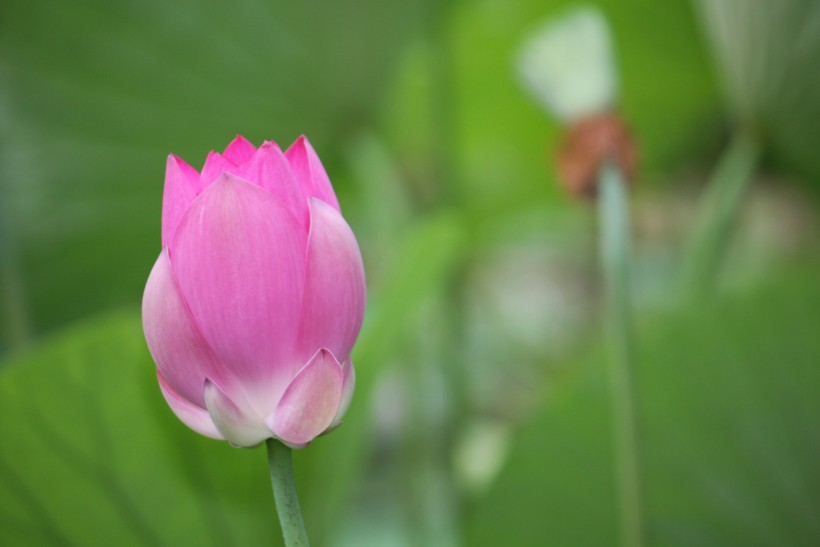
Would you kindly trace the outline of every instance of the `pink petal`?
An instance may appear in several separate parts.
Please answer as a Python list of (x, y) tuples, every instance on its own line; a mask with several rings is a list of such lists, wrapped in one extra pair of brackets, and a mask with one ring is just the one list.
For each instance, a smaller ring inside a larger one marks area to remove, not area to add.
[(273, 413), (266, 420), (268, 427), (282, 441), (293, 446), (303, 446), (328, 428), (336, 415), (341, 400), (344, 377), (343, 369), (331, 352), (322, 348), (299, 372), (288, 386)]
[(355, 386), (355, 370), (352, 361), (348, 360), (343, 364), (344, 374), (344, 378), (340, 403), (338, 409), (331, 425), (331, 427), (335, 427), (339, 425), (347, 411), (351, 402)]
[(297, 179), (304, 189), (305, 194), (309, 197), (315, 197), (329, 204), (341, 213), (340, 207), (328, 176), (317, 154), (306, 137), (302, 134), (288, 149), (285, 154)]
[(199, 192), (201, 192), (210, 185), (224, 172), (235, 173), (237, 169), (235, 164), (227, 158), (216, 152), (212, 151), (207, 157), (201, 173), (199, 188)]
[(282, 204), (295, 215), (307, 231), (308, 223), (308, 213), (307, 198), (297, 181), (286, 158), (276, 143), (272, 142), (265, 142), (256, 152), (251, 159), (234, 172), (243, 179), (253, 182), (270, 192), (279, 199)]
[(204, 386), (204, 397), (208, 411), (219, 432), (232, 444), (239, 447), (248, 447), (257, 445), (271, 436), (270, 431), (265, 426), (260, 418), (249, 413), (246, 409), (242, 409), (232, 400), (211, 380), (206, 379)]
[(162, 210), (162, 245), (167, 246), (172, 240), (177, 227), (185, 212), (196, 197), (199, 180), (199, 174), (195, 169), (179, 158), (170, 154), (167, 158)]
[[(293, 356), (304, 289), (304, 268), (306, 236), (293, 217), (272, 194), (231, 174), (224, 174), (197, 198), (182, 221), (170, 250), (170, 258), (180, 291), (204, 337), (219, 358), (230, 368), (229, 383), (242, 385), (263, 416), (270, 412), (276, 399), (301, 365)], [(224, 383), (225, 378), (212, 378), (224, 389), (234, 389)]]
[(223, 156), (226, 159), (238, 166), (246, 162), (253, 156), (256, 151), (256, 147), (246, 139), (240, 135), (237, 135), (235, 139), (231, 142), (225, 150)]
[(213, 439), (224, 440), (224, 438), (215, 425), (208, 412), (204, 409), (190, 402), (186, 399), (178, 394), (165, 379), (158, 369), (157, 374), (162, 394), (174, 413), (183, 423), (196, 432)]
[(149, 276), (144, 293), (142, 307), (143, 328), (150, 352), (164, 378), (179, 396), (204, 409), (204, 400), (202, 394), (202, 386), (206, 376), (220, 380), (224, 379), (219, 363), (191, 317), (178, 289), (171, 267), (167, 251), (163, 249)]
[(354, 235), (341, 215), (329, 205), (313, 197), (310, 202), (311, 224), (308, 245), (304, 298), (299, 336), (298, 355), (303, 362), (319, 348), (327, 348), (342, 360), (347, 359), (361, 327), (365, 306), (365, 279), (361, 255)]

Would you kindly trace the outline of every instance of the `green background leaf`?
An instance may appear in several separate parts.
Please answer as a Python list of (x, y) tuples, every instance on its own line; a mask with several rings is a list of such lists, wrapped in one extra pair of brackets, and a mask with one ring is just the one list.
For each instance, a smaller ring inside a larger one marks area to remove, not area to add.
[[(652, 545), (811, 545), (820, 533), (820, 375), (820, 333), (818, 269), (816, 264), (793, 273), (783, 274), (751, 294), (736, 294), (708, 305), (668, 311), (642, 323), (638, 381), (642, 440), (641, 455), (650, 540)], [(569, 369), (553, 388), (541, 411), (519, 434), (504, 472), (469, 517), (467, 545), (542, 545), (546, 540), (557, 545), (614, 545), (617, 533), (610, 451), (609, 395), (603, 351), (594, 351), (580, 366)]]
[(2, 258), (14, 262), (31, 329), (36, 333), (92, 311), (136, 301), (159, 250), (160, 208), (166, 156), (173, 152), (200, 169), (209, 150), (223, 148), (239, 133), (257, 143), (276, 139), (284, 149), (300, 134), (307, 134), (333, 174), (341, 144), (372, 122), (400, 47), (418, 33), (424, 3), (347, 0), (340, 2), (197, 1), (165, 2), (157, 0), (136, 3), (89, 0), (78, 2), (11, 0), (0, 5), (0, 189), (0, 249), (11, 244), (15, 253)]
[(0, 379), (0, 407), (5, 418), (0, 424), (0, 432), (6, 440), (0, 459), (4, 495), (0, 497), (0, 512), (5, 522), (0, 528), (0, 542), (10, 545), (68, 544), (77, 545), (218, 545), (275, 542), (279, 535), (266, 475), (264, 450), (240, 450), (193, 434), (172, 415), (157, 388), (152, 362), (143, 341), (139, 317), (131, 312), (119, 312), (70, 328), (42, 345), (12, 358)]

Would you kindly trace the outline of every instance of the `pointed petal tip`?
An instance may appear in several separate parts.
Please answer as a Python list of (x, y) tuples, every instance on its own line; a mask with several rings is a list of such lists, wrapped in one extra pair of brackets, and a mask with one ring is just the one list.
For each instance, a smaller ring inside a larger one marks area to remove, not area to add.
[(301, 156), (306, 156), (306, 149), (310, 146), (307, 137), (303, 134), (299, 135), (287, 149), (285, 153), (287, 157), (291, 162), (295, 161), (297, 154)]
[(318, 197), (339, 211), (341, 210), (330, 180), (324, 167), (318, 155), (306, 135), (301, 135), (288, 149), (285, 154), (298, 181), (303, 188), (306, 195), (310, 197)]
[(167, 157), (168, 162), (169, 161), (173, 161), (180, 165), (183, 165), (195, 169), (182, 158), (176, 154), (172, 153), (170, 153)]
[(306, 445), (331, 426), (336, 415), (341, 401), (344, 381), (344, 370), (331, 351), (323, 348), (316, 352), (312, 359), (298, 372), (286, 389), (274, 412), (266, 418), (265, 423), (275, 436), (290, 446)]
[(208, 154), (202, 169), (200, 179), (200, 185), (201, 189), (208, 187), (219, 175), (223, 171), (236, 169), (236, 164), (227, 157), (220, 153), (212, 150)]
[(232, 146), (237, 144), (248, 145), (255, 147), (252, 142), (247, 139), (242, 135), (237, 133), (234, 138), (231, 142), (226, 148), (226, 150)]
[(259, 150), (269, 153), (273, 153), (282, 154), (282, 151), (278, 144), (274, 141), (270, 141), (266, 140), (259, 148)]
[(239, 183), (244, 184), (249, 184), (249, 181), (247, 181), (241, 177), (229, 171), (222, 170), (216, 177), (211, 185), (214, 186), (218, 184), (235, 184)]
[(343, 366), (336, 358), (332, 351), (326, 348), (322, 347), (315, 353), (311, 360), (319, 358), (332, 363), (336, 365), (339, 369), (343, 370)]
[(203, 167), (203, 171), (208, 164), (219, 165), (227, 165), (235, 167), (235, 163), (229, 159), (226, 155), (215, 150), (211, 150), (206, 157), (205, 163)]
[(196, 189), (199, 177), (199, 172), (180, 157), (172, 153), (167, 156), (166, 163), (166, 172), (165, 179), (166, 185), (171, 177), (182, 175), (192, 188)]
[(256, 153), (257, 149), (252, 143), (241, 135), (237, 134), (236, 136), (226, 148), (223, 155), (227, 159), (237, 165), (241, 165), (247, 161)]
[(166, 163), (165, 181), (163, 195), (163, 245), (167, 245), (172, 238), (182, 216), (187, 209), (202, 189), (200, 172), (175, 154), (169, 154)]
[(316, 208), (326, 208), (333, 211), (333, 214), (341, 216), (339, 212), (334, 206), (323, 199), (319, 197), (311, 196), (308, 200), (308, 204), (311, 209)]
[(306, 148), (308, 147), (313, 148), (310, 144), (309, 140), (305, 134), (301, 134), (294, 142), (291, 146), (296, 146)]

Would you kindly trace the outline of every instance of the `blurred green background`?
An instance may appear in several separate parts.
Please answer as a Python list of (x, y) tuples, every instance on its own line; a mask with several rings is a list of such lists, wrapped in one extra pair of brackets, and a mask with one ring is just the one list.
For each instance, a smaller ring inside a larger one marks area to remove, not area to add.
[[(281, 541), (262, 449), (242, 450), (197, 436), (176, 420), (162, 400), (142, 334), (138, 302), (159, 248), (164, 158), (172, 152), (199, 168), (210, 149), (222, 149), (236, 134), (286, 144), (306, 133), (324, 161), (364, 255), (370, 289), (366, 323), (355, 352), (358, 388), (344, 426), (295, 455), (296, 474), (307, 525), (315, 545), (615, 545), (618, 541), (594, 208), (569, 198), (556, 181), (552, 157), (562, 130), (521, 92), (512, 65), (522, 39), (546, 17), (563, 12), (571, 2), (522, 0), (284, 2), (256, 0), (105, 1), (3, 0), (0, 11), (0, 545), (274, 545)], [(620, 108), (640, 142), (641, 169), (632, 199), (637, 320), (640, 450), (649, 545), (816, 545), (820, 535), (820, 200), (820, 8), (815, 1), (789, 0), (775, 18), (764, 0), (715, 0), (732, 16), (729, 55), (711, 49), (702, 12), (689, 1), (608, 0), (598, 4), (612, 26), (621, 80)], [(764, 144), (714, 298), (690, 301), (676, 298), (681, 254), (705, 184), (738, 121), (753, 126)], [(734, 69), (753, 76), (740, 88), (724, 84)]]

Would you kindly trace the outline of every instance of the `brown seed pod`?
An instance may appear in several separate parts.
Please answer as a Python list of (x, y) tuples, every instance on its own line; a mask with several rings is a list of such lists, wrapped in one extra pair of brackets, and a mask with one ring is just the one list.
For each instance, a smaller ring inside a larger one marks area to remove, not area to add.
[(637, 164), (637, 149), (630, 132), (621, 118), (612, 111), (588, 116), (580, 119), (568, 127), (557, 153), (557, 168), (559, 179), (568, 191), (579, 197), (591, 198), (595, 197), (597, 176), (603, 161), (613, 161), (619, 165), (627, 181), (631, 183), (634, 178)]

